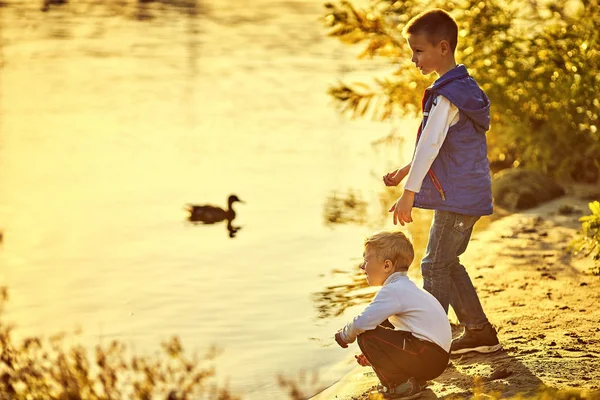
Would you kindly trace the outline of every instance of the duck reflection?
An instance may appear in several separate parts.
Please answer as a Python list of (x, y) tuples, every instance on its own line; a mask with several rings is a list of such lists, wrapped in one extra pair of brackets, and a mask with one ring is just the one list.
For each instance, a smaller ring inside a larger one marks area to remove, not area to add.
[(231, 238), (235, 237), (236, 233), (242, 228), (231, 223), (235, 218), (236, 214), (233, 208), (233, 203), (238, 202), (245, 203), (236, 196), (238, 195), (231, 194), (228, 199), (228, 207), (225, 209), (211, 205), (198, 205), (190, 204), (186, 207), (189, 213), (188, 220), (193, 223), (212, 224), (218, 223), (223, 221), (227, 221), (227, 229)]

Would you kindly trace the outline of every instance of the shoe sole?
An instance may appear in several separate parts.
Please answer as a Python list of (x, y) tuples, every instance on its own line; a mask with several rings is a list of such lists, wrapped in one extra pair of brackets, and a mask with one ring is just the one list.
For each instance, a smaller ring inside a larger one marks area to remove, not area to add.
[(402, 397), (385, 397), (384, 395), (384, 399), (399, 400), (406, 400), (415, 399), (421, 396), (422, 394), (422, 392), (420, 392), (413, 395)]
[(502, 348), (501, 344), (496, 344), (498, 345), (488, 346), (481, 346), (472, 348), (468, 348), (457, 350), (455, 350), (451, 351), (451, 355), (457, 355), (464, 354), (470, 352), (477, 352), (483, 354), (487, 354), (495, 352), (501, 349)]

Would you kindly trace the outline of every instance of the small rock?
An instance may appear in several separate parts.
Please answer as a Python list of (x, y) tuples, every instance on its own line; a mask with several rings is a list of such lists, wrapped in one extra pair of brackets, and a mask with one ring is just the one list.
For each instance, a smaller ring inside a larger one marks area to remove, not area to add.
[(585, 282), (581, 282), (583, 283), (580, 283), (580, 286), (584, 287), (582, 286), (587, 286), (589, 285)]
[(566, 205), (561, 205), (558, 210), (558, 214), (561, 215), (572, 215), (572, 214), (580, 212), (578, 209), (570, 205), (564, 204)]
[(586, 354), (585, 354), (579, 357), (584, 358), (598, 358), (598, 356), (588, 353)]
[(537, 349), (533, 348), (535, 349), (530, 349), (521, 351), (518, 353), (524, 355), (536, 353), (540, 351), (541, 350)]
[(549, 343), (549, 346), (556, 346), (556, 342), (554, 341), (553, 341)]
[(512, 371), (509, 370), (504, 368), (502, 368), (494, 371), (490, 377), (487, 379), (491, 381), (506, 378), (512, 374)]
[(506, 169), (494, 175), (492, 186), (492, 190), (495, 204), (513, 211), (527, 209), (561, 196), (565, 193), (565, 190), (561, 187), (552, 179), (536, 171), (520, 169)]

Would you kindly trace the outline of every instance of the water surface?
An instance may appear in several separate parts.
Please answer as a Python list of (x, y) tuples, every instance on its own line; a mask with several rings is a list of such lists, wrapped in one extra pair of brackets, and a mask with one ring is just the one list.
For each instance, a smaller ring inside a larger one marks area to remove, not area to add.
[[(0, 256), (0, 283), (10, 288), (10, 317), (19, 325), (19, 334), (49, 334), (83, 328), (82, 340), (91, 345), (118, 338), (140, 352), (155, 351), (160, 340), (179, 334), (187, 350), (201, 352), (216, 344), (223, 351), (216, 361), (218, 378), (249, 399), (282, 398), (275, 376), (295, 377), (302, 371), (318, 372), (322, 384), (330, 384), (352, 366), (352, 352), (336, 348), (331, 338), (356, 309), (333, 318), (319, 319), (312, 294), (350, 280), (346, 274), (331, 274), (332, 270), (352, 271), (361, 257), (363, 236), (391, 222), (326, 226), (323, 211), (328, 195), (353, 189), (367, 202), (370, 215), (380, 215), (381, 175), (397, 161), (399, 149), (375, 150), (370, 142), (389, 133), (392, 125), (346, 119), (335, 111), (325, 89), (337, 80), (381, 70), (381, 65), (354, 60), (359, 49), (348, 48), (327, 37), (317, 20), (323, 8), (320, 1), (247, 0), (235, 3), (213, 0), (181, 8), (155, 3), (81, 3), (40, 12), (38, 2), (9, 2), (0, 11), (2, 43), (0, 118), (0, 228), (5, 234)], [(233, 192), (247, 203), (236, 204), (238, 233), (230, 239), (225, 224), (205, 226), (189, 224), (184, 208), (187, 203), (209, 203), (222, 206)], [(405, 128), (413, 132), (412, 120)]]

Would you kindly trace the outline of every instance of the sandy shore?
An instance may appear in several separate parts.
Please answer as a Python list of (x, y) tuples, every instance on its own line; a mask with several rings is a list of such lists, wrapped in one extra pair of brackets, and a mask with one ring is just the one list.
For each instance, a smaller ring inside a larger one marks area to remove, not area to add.
[[(575, 388), (590, 393), (600, 390), (600, 277), (591, 275), (592, 260), (576, 258), (565, 252), (565, 248), (576, 235), (581, 226), (577, 218), (590, 212), (587, 206), (594, 188), (587, 188), (536, 208), (507, 216), (494, 222), (485, 230), (475, 235), (466, 254), (462, 258), (475, 284), (489, 319), (496, 326), (504, 350), (491, 355), (466, 355), (452, 359), (444, 374), (437, 378), (422, 395), (421, 399), (468, 398), (478, 391), (500, 393), (504, 396), (520, 393), (529, 394), (544, 386), (562, 389)], [(371, 369), (358, 366), (337, 383), (311, 399), (313, 400), (346, 399), (368, 399), (368, 390), (378, 382)], [(566, 205), (573, 207), (569, 216), (558, 211)]]

